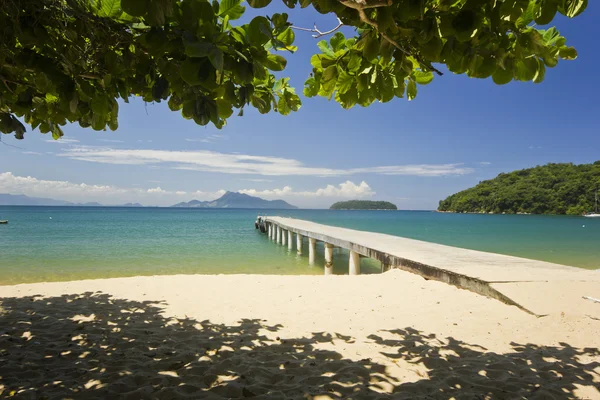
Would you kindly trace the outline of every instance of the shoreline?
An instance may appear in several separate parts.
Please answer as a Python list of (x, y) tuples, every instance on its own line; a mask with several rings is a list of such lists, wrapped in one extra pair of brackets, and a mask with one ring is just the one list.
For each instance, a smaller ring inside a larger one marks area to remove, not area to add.
[[(282, 397), (324, 399), (355, 397), (360, 398), (410, 398), (466, 396), (486, 398), (570, 396), (577, 398), (600, 399), (600, 336), (600, 314), (588, 316), (583, 310), (557, 308), (557, 312), (540, 319), (503, 303), (439, 282), (427, 280), (404, 271), (393, 270), (380, 275), (346, 276), (208, 275), (173, 275), (27, 284), (0, 287), (0, 392), (30, 394), (43, 389), (49, 398), (69, 396), (100, 398), (119, 393), (125, 397), (170, 397), (244, 398), (253, 393), (258, 398)], [(28, 359), (28, 372), (22, 373), (22, 358)]]

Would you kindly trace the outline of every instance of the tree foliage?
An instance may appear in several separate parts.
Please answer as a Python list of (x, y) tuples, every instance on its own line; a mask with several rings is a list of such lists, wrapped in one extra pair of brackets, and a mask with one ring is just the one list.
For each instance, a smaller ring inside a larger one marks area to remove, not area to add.
[(397, 210), (397, 206), (392, 203), (385, 201), (379, 201), (357, 200), (352, 200), (348, 201), (342, 201), (334, 203), (329, 209), (336, 210)]
[(567, 164), (548, 164), (543, 166), (506, 173), (501, 173), (494, 179), (481, 182), (474, 187), (454, 194), (439, 203), (438, 211), (497, 213), (567, 214), (580, 215), (594, 210), (594, 203), (596, 190), (600, 189), (600, 160), (592, 164), (575, 165), (571, 163)]
[[(59, 138), (66, 123), (73, 122), (97, 130), (118, 129), (118, 100), (137, 96), (146, 101), (167, 101), (170, 108), (201, 125), (211, 123), (220, 129), (236, 110), (239, 115), (249, 105), (262, 113), (276, 111), (284, 115), (301, 108), (300, 99), (285, 77), (277, 79), (273, 73), (286, 68), (285, 52), (294, 51), (295, 34), (286, 13), (255, 17), (247, 24), (234, 24), (246, 12), (241, 0), (15, 0), (0, 0), (0, 131), (23, 138), (26, 124)], [(538, 29), (535, 25), (550, 24), (557, 12), (570, 17), (580, 14), (588, 6), (586, 0), (282, 0), (289, 8), (312, 6), (318, 12), (335, 14), (344, 24), (356, 28), (356, 37), (346, 38), (340, 31), (317, 44), (320, 51), (311, 58), (313, 71), (305, 84), (304, 93), (307, 97), (322, 96), (335, 99), (342, 107), (367, 106), (375, 101), (386, 102), (395, 97), (415, 98), (419, 85), (429, 84), (440, 71), (433, 65), (444, 64), (449, 71), (477, 78), (491, 78), (500, 85), (514, 80), (542, 82), (547, 67), (555, 67), (560, 59), (574, 59), (578, 54), (554, 28)], [(272, 0), (248, 0), (250, 7), (266, 7)]]

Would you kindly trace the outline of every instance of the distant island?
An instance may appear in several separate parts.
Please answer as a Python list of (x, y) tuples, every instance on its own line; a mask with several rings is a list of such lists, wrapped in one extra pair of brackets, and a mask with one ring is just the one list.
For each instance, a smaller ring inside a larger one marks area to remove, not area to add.
[(600, 186), (600, 160), (591, 164), (553, 163), (542, 166), (500, 174), (494, 179), (483, 181), (471, 188), (454, 194), (439, 202), (438, 211), (466, 213), (547, 214), (558, 214), (581, 215), (594, 209), (594, 196), (596, 191)]
[(227, 191), (222, 197), (215, 200), (209, 201), (204, 201), (194, 200), (187, 202), (183, 202), (176, 204), (170, 207), (183, 208), (239, 208), (262, 209), (295, 209), (298, 208), (282, 200), (267, 200), (240, 193)]
[[(67, 201), (48, 198), (29, 197), (21, 194), (17, 195), (0, 193), (0, 206), (61, 206), (84, 207), (108, 207), (98, 202), (75, 203)], [(122, 206), (118, 205), (111, 207), (143, 207), (140, 203), (128, 203)]]
[(379, 201), (357, 200), (351, 200), (349, 201), (342, 201), (334, 203), (330, 208), (332, 210), (397, 210), (397, 206), (395, 204), (385, 201)]

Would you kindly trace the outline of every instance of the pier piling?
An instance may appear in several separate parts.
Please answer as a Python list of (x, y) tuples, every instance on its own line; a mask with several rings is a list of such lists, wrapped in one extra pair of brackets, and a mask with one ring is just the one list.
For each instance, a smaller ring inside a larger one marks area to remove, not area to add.
[(316, 246), (317, 241), (313, 238), (309, 238), (309, 263), (310, 265), (314, 265), (315, 264)]
[(293, 250), (293, 232), (289, 230), (288, 229), (287, 234), (288, 250), (291, 251)]
[(333, 252), (334, 248), (333, 244), (325, 243), (325, 262), (324, 273), (325, 275), (329, 275), (333, 274)]
[(303, 236), (299, 233), (297, 233), (296, 236), (296, 241), (297, 253), (298, 255), (302, 255), (302, 250)]
[(351, 250), (349, 253), (349, 275), (360, 275), (360, 257), (359, 253), (356, 252)]

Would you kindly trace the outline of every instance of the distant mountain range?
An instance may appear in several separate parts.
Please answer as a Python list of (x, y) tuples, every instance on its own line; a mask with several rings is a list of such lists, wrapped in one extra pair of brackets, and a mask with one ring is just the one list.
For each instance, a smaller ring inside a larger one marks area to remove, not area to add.
[[(170, 207), (185, 208), (242, 208), (265, 209), (295, 209), (298, 208), (282, 200), (273, 200), (271, 201), (235, 192), (227, 192), (221, 197), (212, 201), (203, 201), (193, 200), (176, 204)], [(0, 194), (0, 206), (73, 206), (96, 207), (103, 207), (104, 205), (96, 202), (80, 203), (75, 203), (66, 201), (47, 198), (30, 197), (25, 195)], [(136, 203), (126, 203), (115, 207), (143, 207), (143, 205)]]
[(242, 208), (265, 209), (295, 209), (298, 208), (282, 200), (267, 200), (236, 192), (227, 192), (221, 197), (212, 201), (204, 201), (194, 200), (187, 202), (182, 202), (174, 205), (171, 207), (184, 208)]
[[(36, 206), (72, 206), (95, 207), (103, 207), (104, 205), (97, 202), (77, 203), (46, 198), (31, 197), (24, 195), (0, 194), (0, 205), (4, 205)], [(143, 207), (140, 203), (127, 203), (121, 207)]]

